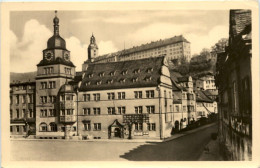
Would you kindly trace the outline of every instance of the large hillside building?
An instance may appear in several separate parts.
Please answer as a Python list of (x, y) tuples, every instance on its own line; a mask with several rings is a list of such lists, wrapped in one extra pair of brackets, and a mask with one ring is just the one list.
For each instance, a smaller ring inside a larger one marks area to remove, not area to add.
[(169, 61), (169, 63), (173, 63), (170, 61), (182, 58), (184, 58), (188, 61), (190, 61), (191, 57), (190, 48), (190, 42), (185, 39), (182, 35), (178, 36), (175, 36), (171, 38), (166, 39), (153, 42), (145, 44), (128, 49), (96, 57), (94, 61), (98, 63), (112, 62), (121, 61), (134, 60), (146, 58), (158, 57), (163, 55), (167, 56), (166, 57)]

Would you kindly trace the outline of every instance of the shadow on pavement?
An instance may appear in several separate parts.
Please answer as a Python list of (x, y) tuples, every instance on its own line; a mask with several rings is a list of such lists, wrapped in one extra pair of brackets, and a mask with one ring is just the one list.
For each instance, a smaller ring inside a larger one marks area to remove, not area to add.
[(211, 139), (210, 135), (217, 130), (217, 125), (213, 126), (191, 134), (166, 142), (157, 143), (157, 142), (145, 144), (131, 150), (123, 155), (119, 156), (122, 158), (132, 161), (194, 161), (198, 160), (203, 151), (204, 147), (208, 144)]

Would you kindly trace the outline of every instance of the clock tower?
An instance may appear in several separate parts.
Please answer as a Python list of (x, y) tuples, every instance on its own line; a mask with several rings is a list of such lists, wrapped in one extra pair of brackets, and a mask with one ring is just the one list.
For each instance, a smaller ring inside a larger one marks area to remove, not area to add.
[(53, 36), (48, 39), (47, 44), (47, 48), (43, 50), (43, 56), (41, 62), (37, 65), (36, 88), (36, 121), (37, 137), (52, 136), (52, 134), (64, 136), (64, 124), (60, 120), (60, 98), (59, 93), (61, 86), (66, 84), (74, 78), (75, 74), (75, 68), (74, 64), (70, 61), (70, 51), (66, 47), (66, 43), (64, 39), (60, 36), (59, 31), (59, 19), (57, 16), (57, 11), (55, 11), (55, 16), (53, 20), (54, 28)]

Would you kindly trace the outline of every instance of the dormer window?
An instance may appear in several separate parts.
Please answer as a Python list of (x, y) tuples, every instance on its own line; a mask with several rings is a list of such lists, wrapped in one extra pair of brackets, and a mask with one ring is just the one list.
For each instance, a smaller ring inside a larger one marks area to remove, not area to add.
[(113, 83), (113, 79), (107, 81), (108, 84), (112, 84)]
[(101, 81), (97, 81), (97, 83), (95, 84), (99, 85), (103, 82)]
[(140, 73), (140, 69), (135, 69), (134, 72), (134, 74), (136, 74)]
[(123, 70), (125, 71), (122, 71), (122, 75), (126, 75), (127, 74), (127, 70)]
[(120, 83), (125, 83), (125, 79), (120, 79)]
[(92, 83), (89, 81), (88, 81), (86, 82), (86, 86), (88, 86)]
[(136, 78), (134, 78), (133, 77), (132, 82), (137, 82), (138, 80), (137, 76)]
[(146, 78), (145, 76), (145, 81), (151, 81), (152, 77), (151, 76), (147, 76)]
[(114, 76), (115, 75), (115, 71), (111, 72), (110, 71), (110, 76)]
[(153, 72), (153, 68), (148, 68), (147, 71), (149, 73)]
[(93, 74), (88, 74), (88, 78), (92, 78), (93, 76)]
[(99, 77), (103, 77), (105, 73), (104, 72), (100, 72), (102, 73), (99, 73)]

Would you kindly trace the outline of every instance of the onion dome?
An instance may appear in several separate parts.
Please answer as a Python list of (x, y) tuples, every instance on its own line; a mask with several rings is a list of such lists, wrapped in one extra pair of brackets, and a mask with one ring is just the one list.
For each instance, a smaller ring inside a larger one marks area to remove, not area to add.
[(61, 37), (60, 38), (59, 31), (59, 18), (57, 16), (57, 11), (55, 11), (55, 16), (53, 20), (54, 26), (54, 35), (50, 38), (48, 39), (47, 46), (48, 49), (65, 49), (66, 51), (66, 44), (65, 40)]

